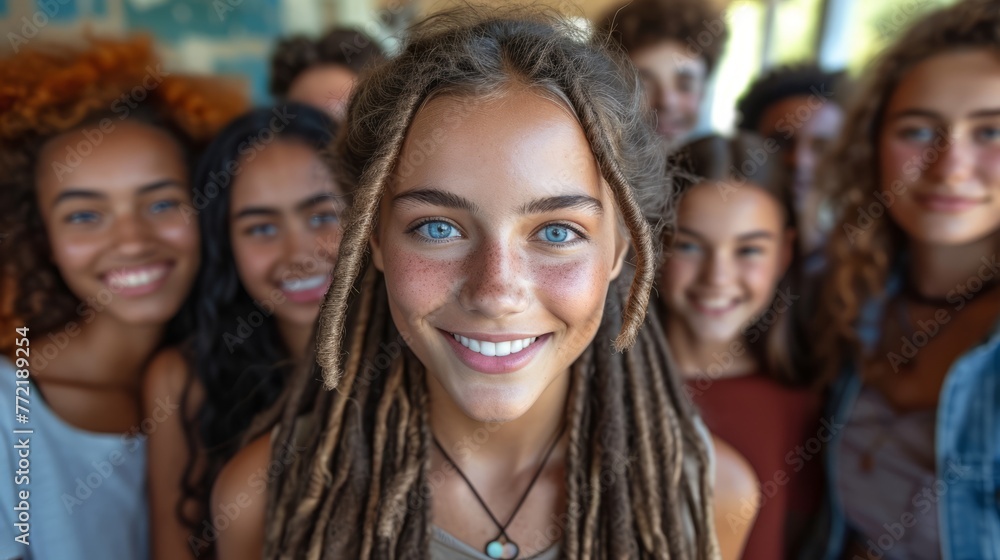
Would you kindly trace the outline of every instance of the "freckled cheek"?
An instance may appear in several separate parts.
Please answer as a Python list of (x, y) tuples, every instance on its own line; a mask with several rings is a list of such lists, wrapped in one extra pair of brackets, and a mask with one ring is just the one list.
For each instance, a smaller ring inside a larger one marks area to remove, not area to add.
[(594, 320), (602, 312), (607, 295), (611, 267), (603, 259), (589, 258), (555, 264), (551, 263), (532, 263), (529, 267), (536, 298), (547, 311), (569, 326), (596, 324)]
[[(387, 288), (393, 308), (393, 314), (396, 319), (410, 325), (429, 320), (433, 321), (433, 313), (441, 308), (457, 290), (455, 285), (460, 282), (463, 274), (461, 261), (430, 258), (395, 248), (393, 244), (385, 248), (383, 255), (384, 270)], [(402, 329), (404, 325), (396, 325)]]

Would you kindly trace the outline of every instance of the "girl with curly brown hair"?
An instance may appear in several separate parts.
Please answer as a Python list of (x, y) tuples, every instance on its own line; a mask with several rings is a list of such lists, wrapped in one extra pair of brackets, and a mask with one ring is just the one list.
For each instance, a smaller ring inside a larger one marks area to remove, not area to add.
[(829, 417), (832, 430), (818, 435), (830, 444), (827, 463), (831, 504), (821, 526), (825, 532), (807, 558), (841, 558), (845, 549), (861, 558), (994, 558), (1000, 548), (1000, 479), (996, 475), (1000, 459), (1000, 340), (998, 328), (1000, 272), (995, 255), (1000, 247), (1000, 4), (992, 0), (967, 0), (926, 15), (900, 37), (872, 68), (856, 105), (849, 111), (828, 181), (842, 220), (832, 234), (824, 305), (821, 365), (834, 383)]
[[(664, 220), (664, 161), (634, 69), (568, 21), (532, 12), (490, 16), (466, 10), (433, 16), (412, 30), (400, 55), (363, 78), (348, 110), (347, 133), (338, 137), (335, 150), (353, 200), (334, 277), (317, 326), (316, 364), (297, 375), (275, 432), (257, 439), (225, 467), (212, 494), (220, 558), (337, 558), (715, 558), (719, 557), (713, 522), (711, 443), (671, 373), (661, 324), (646, 312), (657, 259), (658, 230)], [(634, 251), (634, 267), (624, 261)]]
[[(164, 402), (145, 419), (140, 411), (139, 387), (146, 362), (169, 335), (169, 327), (186, 299), (199, 264), (199, 232), (190, 214), (189, 162), (194, 149), (243, 104), (239, 95), (209, 81), (194, 82), (175, 77), (161, 67), (148, 40), (92, 40), (82, 47), (39, 45), (0, 62), (0, 230), (8, 234), (0, 248), (0, 268), (15, 279), (14, 315), (27, 329), (18, 349), (17, 366), (0, 359), (0, 382), (12, 398), (16, 390), (30, 402), (23, 423), (15, 423), (14, 412), (3, 414), (4, 449), (0, 454), (4, 472), (23, 471), (23, 478), (6, 478), (0, 486), (0, 556), (31, 558), (144, 558), (148, 556), (148, 519), (144, 488), (146, 465), (144, 433), (155, 430), (157, 423), (175, 412), (175, 403)], [(10, 441), (15, 429), (29, 430), (22, 440)]]

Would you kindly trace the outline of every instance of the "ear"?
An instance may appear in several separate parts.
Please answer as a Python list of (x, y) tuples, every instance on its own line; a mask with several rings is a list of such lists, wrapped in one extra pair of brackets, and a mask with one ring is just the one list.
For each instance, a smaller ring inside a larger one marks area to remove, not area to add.
[(780, 276), (784, 276), (787, 274), (793, 258), (796, 246), (797, 232), (795, 228), (790, 227), (785, 229), (784, 239), (781, 251), (780, 268), (781, 266)]
[(629, 237), (624, 226), (619, 226), (616, 230), (616, 240), (614, 265), (612, 270), (610, 279), (615, 280), (621, 273), (628, 250), (630, 246)]
[(383, 260), (383, 256), (381, 248), (380, 238), (378, 225), (376, 224), (372, 232), (369, 242), (371, 253), (372, 263), (378, 271), (384, 273)]

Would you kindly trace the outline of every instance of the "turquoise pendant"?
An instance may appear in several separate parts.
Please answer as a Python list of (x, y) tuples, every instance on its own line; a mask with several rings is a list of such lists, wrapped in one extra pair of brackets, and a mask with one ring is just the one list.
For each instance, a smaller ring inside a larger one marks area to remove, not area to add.
[(505, 535), (501, 534), (495, 539), (487, 544), (485, 548), (486, 555), (493, 559), (500, 560), (511, 560), (516, 559), (519, 553), (519, 547), (514, 543), (507, 540)]

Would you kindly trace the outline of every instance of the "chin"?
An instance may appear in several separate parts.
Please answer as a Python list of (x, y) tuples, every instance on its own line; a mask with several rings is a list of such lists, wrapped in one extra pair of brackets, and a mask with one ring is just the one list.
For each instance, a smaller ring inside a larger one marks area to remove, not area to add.
[(531, 407), (537, 399), (531, 399), (524, 389), (516, 388), (491, 388), (474, 389), (451, 395), (456, 403), (469, 418), (482, 423), (504, 423), (516, 420), (525, 414)]

